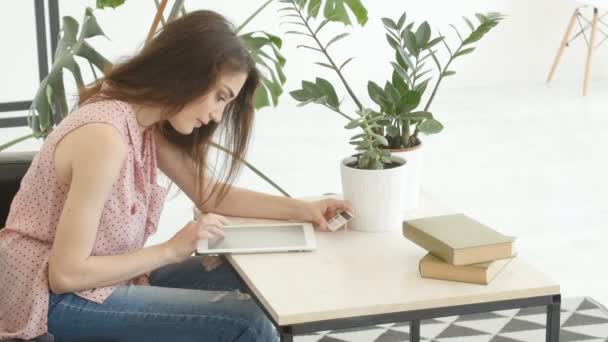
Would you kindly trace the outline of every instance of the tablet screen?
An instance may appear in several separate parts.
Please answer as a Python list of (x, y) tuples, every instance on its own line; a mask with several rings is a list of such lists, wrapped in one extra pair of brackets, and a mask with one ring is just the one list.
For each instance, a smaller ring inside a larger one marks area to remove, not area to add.
[(250, 227), (224, 227), (225, 238), (215, 241), (210, 241), (208, 250), (233, 249), (260, 248), (274, 248), (299, 247), (307, 245), (303, 225), (292, 225), (278, 226), (276, 225), (271, 227), (258, 226)]

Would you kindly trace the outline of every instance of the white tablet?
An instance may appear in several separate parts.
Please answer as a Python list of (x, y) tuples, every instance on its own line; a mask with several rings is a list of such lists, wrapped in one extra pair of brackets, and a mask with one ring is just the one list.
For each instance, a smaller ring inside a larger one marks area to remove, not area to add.
[(233, 254), (250, 253), (264, 253), (279, 252), (302, 251), (310, 251), (316, 249), (316, 243), (313, 226), (309, 223), (284, 223), (280, 224), (264, 224), (236, 225), (224, 226), (225, 238), (217, 240), (201, 240), (197, 247), (197, 254), (222, 254), (229, 253)]

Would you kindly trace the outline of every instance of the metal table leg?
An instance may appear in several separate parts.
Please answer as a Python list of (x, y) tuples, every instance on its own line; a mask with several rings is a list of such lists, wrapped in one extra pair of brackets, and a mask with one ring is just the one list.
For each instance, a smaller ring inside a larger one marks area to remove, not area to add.
[(561, 299), (561, 295), (554, 295), (553, 298), (553, 303), (547, 305), (547, 310), (546, 333), (546, 342), (559, 342), (560, 326)]
[(413, 342), (419, 342), (420, 340), (420, 320), (414, 320), (410, 322), (410, 341)]

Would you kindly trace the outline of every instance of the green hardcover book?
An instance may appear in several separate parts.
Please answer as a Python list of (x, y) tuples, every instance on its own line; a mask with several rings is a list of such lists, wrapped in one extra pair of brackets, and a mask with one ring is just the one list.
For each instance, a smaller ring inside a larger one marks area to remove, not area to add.
[(435, 279), (470, 283), (484, 285), (488, 285), (515, 257), (476, 264), (460, 266), (451, 265), (429, 253), (421, 259), (419, 263), (419, 271), (422, 277)]
[(514, 255), (513, 245), (515, 238), (504, 235), (473, 219), (463, 214), (453, 214), (403, 221), (403, 233), (406, 238), (448, 263), (455, 266), (468, 265), (509, 258)]

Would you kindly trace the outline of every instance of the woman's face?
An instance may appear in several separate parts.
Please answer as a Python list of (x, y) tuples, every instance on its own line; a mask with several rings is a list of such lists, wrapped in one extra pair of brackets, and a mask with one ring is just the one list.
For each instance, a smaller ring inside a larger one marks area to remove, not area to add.
[(234, 72), (232, 73), (223, 73), (218, 82), (207, 94), (201, 96), (187, 105), (179, 112), (168, 119), (168, 120), (175, 130), (185, 135), (191, 134), (194, 128), (200, 127), (207, 124), (211, 121), (220, 122), (223, 115), (225, 106), (233, 100), (237, 96), (244, 84), (247, 78), (247, 74), (242, 72)]

